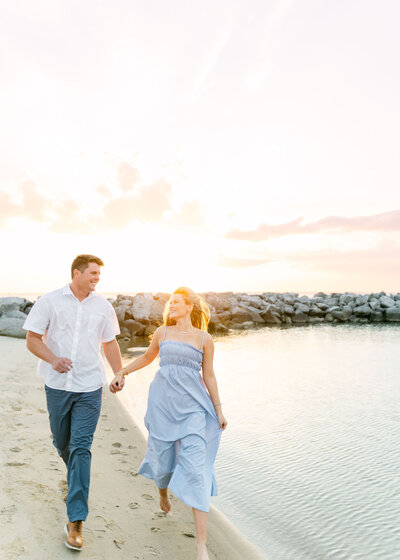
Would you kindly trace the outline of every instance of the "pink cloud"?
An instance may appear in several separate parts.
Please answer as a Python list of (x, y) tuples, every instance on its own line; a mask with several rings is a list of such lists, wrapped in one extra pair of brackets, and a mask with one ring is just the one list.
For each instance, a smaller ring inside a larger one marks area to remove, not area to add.
[(201, 228), (205, 225), (205, 221), (203, 211), (198, 201), (193, 200), (191, 201), (184, 202), (182, 206), (178, 211), (174, 211), (169, 218), (168, 221), (172, 226), (178, 227), (197, 229)]
[(37, 190), (36, 183), (32, 181), (25, 181), (20, 187), (23, 194), (23, 201), (24, 215), (27, 217), (39, 222), (43, 222), (47, 221), (49, 214), (52, 210), (53, 204), (50, 200), (41, 195)]
[(232, 230), (224, 234), (226, 238), (241, 240), (256, 241), (260, 241), (280, 237), (287, 235), (325, 232), (346, 233), (358, 231), (375, 231), (377, 232), (400, 231), (400, 210), (395, 210), (389, 212), (367, 216), (346, 217), (332, 216), (326, 217), (314, 222), (303, 224), (304, 218), (301, 217), (289, 222), (275, 225), (267, 224), (261, 224), (256, 228), (252, 230)]
[(23, 206), (19, 205), (12, 202), (11, 197), (7, 192), (0, 191), (0, 225), (10, 219), (14, 218), (23, 214)]
[(129, 163), (125, 162), (121, 162), (119, 166), (118, 173), (118, 182), (120, 187), (123, 192), (127, 192), (132, 190), (139, 181), (140, 179), (140, 175), (138, 169), (132, 167)]

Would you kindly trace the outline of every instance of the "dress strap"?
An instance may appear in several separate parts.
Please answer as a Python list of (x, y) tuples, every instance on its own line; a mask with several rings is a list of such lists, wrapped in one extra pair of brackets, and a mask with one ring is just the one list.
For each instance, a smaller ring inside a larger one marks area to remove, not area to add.
[(201, 346), (199, 350), (202, 350), (204, 341), (205, 333), (205, 331), (203, 331), (203, 334)]
[(167, 330), (168, 327), (166, 325), (164, 332), (164, 333), (162, 341), (166, 340), (165, 339), (166, 334)]

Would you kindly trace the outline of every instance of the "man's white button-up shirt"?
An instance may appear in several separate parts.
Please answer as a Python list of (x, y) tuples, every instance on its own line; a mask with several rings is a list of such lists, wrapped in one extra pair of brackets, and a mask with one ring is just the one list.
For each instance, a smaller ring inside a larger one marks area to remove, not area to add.
[(56, 356), (69, 358), (72, 362), (73, 366), (68, 373), (60, 373), (54, 370), (50, 364), (42, 360), (39, 361), (38, 372), (45, 380), (45, 384), (50, 388), (76, 392), (87, 392), (96, 390), (103, 386), (106, 381), (105, 366), (101, 354), (101, 342), (111, 342), (120, 331), (116, 314), (111, 304), (104, 298), (92, 291), (84, 300), (78, 301), (68, 285), (62, 288), (41, 296), (34, 304), (23, 326), (25, 330), (44, 335), (43, 339), (45, 343)]

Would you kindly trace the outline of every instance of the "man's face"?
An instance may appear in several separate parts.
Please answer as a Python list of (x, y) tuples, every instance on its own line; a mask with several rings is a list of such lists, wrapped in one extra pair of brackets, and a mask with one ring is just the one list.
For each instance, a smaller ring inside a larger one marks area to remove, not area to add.
[(98, 282), (99, 282), (101, 272), (101, 268), (98, 264), (91, 262), (88, 266), (83, 272), (77, 271), (75, 273), (75, 277), (78, 284), (79, 288), (83, 290), (94, 291)]

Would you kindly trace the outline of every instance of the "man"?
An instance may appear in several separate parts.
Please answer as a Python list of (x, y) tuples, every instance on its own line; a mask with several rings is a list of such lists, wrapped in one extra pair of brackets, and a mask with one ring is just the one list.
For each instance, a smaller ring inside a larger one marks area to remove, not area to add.
[(71, 266), (71, 283), (62, 288), (44, 295), (37, 300), (25, 321), (24, 328), (27, 332), (27, 348), (39, 358), (38, 373), (44, 377), (47, 405), (54, 445), (67, 466), (68, 483), (67, 511), (69, 520), (64, 529), (67, 536), (65, 544), (70, 549), (81, 550), (83, 545), (82, 534), (82, 522), (86, 520), (88, 512), (88, 499), (90, 479), (91, 445), (101, 409), (102, 389), (106, 381), (104, 362), (100, 356), (101, 345), (105, 356), (114, 372), (120, 371), (122, 367), (121, 355), (115, 336), (120, 332), (115, 311), (108, 301), (94, 292), (100, 277), (103, 261), (96, 256), (83, 254), (76, 257)]

